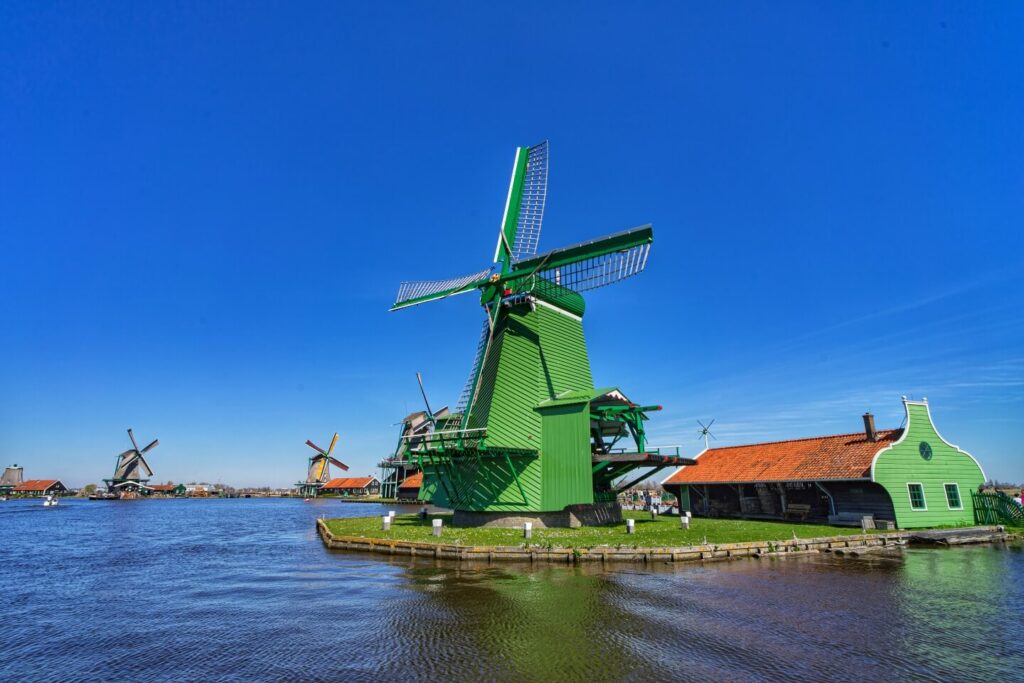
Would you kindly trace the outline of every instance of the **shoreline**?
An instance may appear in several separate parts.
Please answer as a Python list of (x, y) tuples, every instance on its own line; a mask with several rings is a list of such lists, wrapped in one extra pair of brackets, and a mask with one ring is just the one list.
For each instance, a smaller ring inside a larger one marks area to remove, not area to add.
[(587, 548), (563, 548), (519, 545), (515, 546), (468, 545), (335, 535), (328, 527), (325, 519), (317, 519), (316, 528), (325, 547), (334, 550), (474, 562), (506, 562), (572, 564), (587, 562), (631, 562), (635, 563), (716, 561), (748, 557), (795, 557), (824, 552), (842, 553), (848, 548), (855, 554), (905, 548), (910, 533), (906, 531), (782, 540), (773, 540), (671, 547), (630, 547), (598, 546)]

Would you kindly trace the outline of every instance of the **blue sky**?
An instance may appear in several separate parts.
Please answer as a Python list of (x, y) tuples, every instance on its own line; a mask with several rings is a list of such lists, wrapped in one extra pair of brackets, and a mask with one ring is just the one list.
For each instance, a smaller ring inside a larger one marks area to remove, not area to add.
[(219, 480), (238, 485), (289, 485), (304, 472), (307, 437), (323, 443), (340, 431), (340, 456), (360, 475), (394, 447), (396, 420), (420, 404), (414, 373), (422, 370), (433, 403), (454, 402), (468, 371), (481, 315), (472, 296), (388, 314), (399, 280), (454, 276), (489, 265), (515, 146), (551, 139), (551, 174), (542, 250), (651, 222), (656, 240), (644, 275), (589, 295), (586, 325), (596, 383), (621, 386), (634, 399), (666, 406), (650, 426), (655, 442), (699, 450), (695, 420), (714, 418), (720, 444), (858, 431), (864, 410), (874, 411), (882, 428), (900, 424), (900, 395), (928, 396), (940, 432), (978, 457), (991, 477), (1024, 481), (1024, 169), (1024, 7), (1013, 4), (772, 3), (686, 4), (515, 3), (325, 4), (124, 4), (9, 2), (0, 6), (0, 460), (22, 464), (28, 477), (58, 477), (75, 486), (108, 476), (130, 425), (142, 439), (161, 438), (151, 460), (158, 480)]

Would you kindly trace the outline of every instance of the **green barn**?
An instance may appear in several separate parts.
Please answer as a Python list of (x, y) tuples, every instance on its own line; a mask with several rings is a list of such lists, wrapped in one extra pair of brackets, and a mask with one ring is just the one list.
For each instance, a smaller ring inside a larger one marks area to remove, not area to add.
[(872, 414), (865, 414), (863, 432), (730, 447), (709, 448), (696, 457), (697, 465), (681, 467), (662, 484), (678, 496), (683, 507), (697, 515), (810, 520), (841, 524), (860, 523), (861, 517), (870, 517), (877, 522), (890, 522), (903, 529), (974, 524), (976, 520), (972, 495), (986, 481), (982, 468), (974, 457), (944, 439), (935, 428), (927, 400), (914, 401), (903, 398), (905, 421), (899, 429), (876, 431)]

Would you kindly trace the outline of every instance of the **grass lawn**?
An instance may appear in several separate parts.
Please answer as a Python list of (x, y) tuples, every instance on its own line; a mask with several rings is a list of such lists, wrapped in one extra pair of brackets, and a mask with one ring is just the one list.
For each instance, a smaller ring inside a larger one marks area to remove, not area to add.
[[(623, 511), (624, 517), (635, 519), (635, 535), (627, 535), (624, 523), (618, 525), (572, 529), (563, 528), (533, 529), (533, 539), (524, 539), (522, 529), (484, 528), (455, 528), (450, 526), (451, 514), (433, 515), (424, 521), (416, 515), (396, 515), (390, 531), (381, 531), (381, 517), (336, 519), (326, 520), (328, 527), (335, 535), (462, 545), (519, 546), (526, 544), (543, 547), (588, 548), (604, 545), (630, 547), (679, 547), (703, 544), (706, 536), (708, 544), (719, 544), (771, 540), (791, 540), (794, 534), (799, 538), (861, 534), (860, 528), (844, 528), (821, 525), (750, 520), (693, 518), (689, 531), (680, 530), (678, 517), (662, 516), (653, 521), (648, 513)], [(439, 539), (431, 534), (431, 521), (440, 517), (445, 523), (443, 534)]]

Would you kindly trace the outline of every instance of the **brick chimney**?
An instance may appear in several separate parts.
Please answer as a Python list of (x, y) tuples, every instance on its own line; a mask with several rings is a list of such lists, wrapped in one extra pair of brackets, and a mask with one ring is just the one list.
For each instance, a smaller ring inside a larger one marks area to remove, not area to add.
[(867, 440), (871, 442), (877, 441), (877, 433), (874, 421), (874, 417), (869, 411), (863, 415), (864, 429)]

